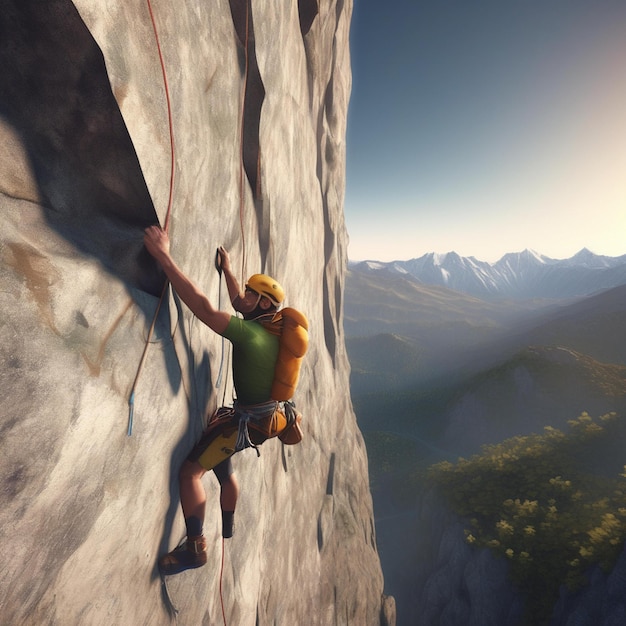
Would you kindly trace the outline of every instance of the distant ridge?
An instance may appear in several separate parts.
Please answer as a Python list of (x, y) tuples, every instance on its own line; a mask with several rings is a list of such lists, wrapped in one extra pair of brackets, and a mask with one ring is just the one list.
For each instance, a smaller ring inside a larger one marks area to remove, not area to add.
[(528, 249), (515, 253), (507, 253), (495, 263), (484, 262), (473, 257), (463, 257), (454, 252), (442, 254), (430, 252), (418, 258), (402, 261), (383, 262), (370, 260), (348, 263), (351, 270), (362, 273), (385, 272), (411, 277), (424, 284), (441, 286), (481, 298), (506, 297), (511, 298), (566, 298), (586, 296), (599, 291), (626, 284), (626, 255), (615, 257), (597, 255), (584, 248), (570, 258), (561, 260), (553, 259)]

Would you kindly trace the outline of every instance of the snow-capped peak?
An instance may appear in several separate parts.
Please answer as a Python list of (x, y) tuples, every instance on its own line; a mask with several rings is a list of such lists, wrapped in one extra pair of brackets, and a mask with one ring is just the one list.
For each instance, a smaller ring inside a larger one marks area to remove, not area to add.
[(626, 283), (626, 256), (610, 257), (596, 255), (586, 248), (584, 248), (570, 259), (556, 260), (529, 249), (514, 253), (508, 253), (494, 263), (480, 261), (474, 257), (462, 257), (455, 252), (441, 253), (432, 252), (407, 261), (382, 262), (368, 261), (350, 266), (362, 271), (387, 271), (411, 276), (425, 284), (438, 285), (480, 297), (491, 296), (503, 296), (515, 298), (541, 297), (550, 298), (577, 297)]

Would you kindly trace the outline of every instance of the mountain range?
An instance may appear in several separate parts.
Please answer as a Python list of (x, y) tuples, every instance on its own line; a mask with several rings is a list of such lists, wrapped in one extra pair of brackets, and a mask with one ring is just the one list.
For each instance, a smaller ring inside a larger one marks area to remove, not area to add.
[(372, 261), (350, 262), (349, 266), (352, 271), (360, 273), (382, 273), (389, 276), (402, 275), (424, 284), (444, 287), (481, 298), (492, 298), (503, 297), (519, 299), (538, 298), (560, 299), (584, 296), (626, 283), (626, 255), (611, 257), (596, 254), (585, 248), (570, 258), (559, 261), (527, 249), (517, 253), (507, 253), (495, 263), (484, 262), (472, 257), (462, 257), (455, 252), (441, 253), (429, 253), (411, 260), (386, 262)]
[[(479, 397), (478, 388), (491, 390), (486, 394), (499, 399), (493, 415), (509, 415), (512, 420), (521, 430), (554, 416), (557, 398), (562, 398), (558, 412), (560, 425), (565, 422), (576, 405), (582, 410), (595, 411), (623, 408), (626, 390), (615, 393), (606, 366), (617, 366), (626, 381), (626, 283), (584, 298), (562, 300), (550, 306), (526, 306), (526, 302), (509, 300), (490, 302), (439, 287), (423, 286), (399, 276), (392, 282), (379, 273), (364, 275), (348, 271), (345, 310), (346, 345), (351, 365), (351, 392), (360, 426), (364, 430), (380, 428), (379, 418), (386, 413), (394, 416), (392, 421), (407, 433), (433, 436), (447, 421), (451, 406), (458, 403), (451, 398)], [(546, 365), (532, 368), (533, 384), (511, 394), (521, 393), (522, 404), (515, 407), (492, 388), (483, 386), (483, 381), (499, 379), (498, 390), (506, 387), (498, 372), (515, 370), (514, 383), (519, 384), (519, 362)], [(599, 388), (607, 390), (609, 405), (582, 402), (579, 392), (590, 387), (585, 379), (590, 372), (602, 381)], [(557, 377), (566, 373), (566, 366), (553, 367), (555, 355), (565, 356), (579, 355), (575, 360), (580, 363), (597, 362), (597, 367), (578, 370), (565, 386)], [(517, 412), (520, 406), (533, 407), (538, 393), (543, 399), (552, 398), (543, 410), (535, 408), (537, 422)], [(547, 376), (555, 389), (553, 397), (537, 391), (547, 385), (542, 376)], [(465, 419), (471, 414), (467, 404), (460, 402)], [(472, 436), (475, 451), (479, 448)], [(530, 354), (533, 358), (519, 357)]]
[[(589, 283), (590, 295), (556, 298), (480, 297), (442, 286), (426, 284), (407, 272), (390, 265), (371, 263), (352, 266), (346, 278), (344, 317), (346, 344), (351, 366), (351, 392), (359, 423), (364, 432), (381, 429), (380, 417), (384, 415), (385, 430), (400, 430), (410, 437), (426, 437), (430, 443), (456, 449), (460, 440), (477, 452), (482, 444), (557, 421), (560, 427), (578, 410), (594, 412), (626, 409), (626, 386), (615, 385), (614, 378), (626, 381), (626, 276), (618, 285), (598, 291)], [(624, 268), (624, 257), (606, 258), (583, 251), (576, 256), (555, 266), (569, 269), (561, 274), (560, 293), (572, 294), (591, 270), (603, 276)], [(509, 268), (528, 268), (529, 253), (504, 256)], [(521, 270), (514, 275), (520, 284), (529, 273)], [(490, 423), (491, 427), (470, 427), (471, 422)], [(540, 269), (548, 264), (537, 261), (533, 266)], [(467, 270), (468, 264), (458, 263)]]

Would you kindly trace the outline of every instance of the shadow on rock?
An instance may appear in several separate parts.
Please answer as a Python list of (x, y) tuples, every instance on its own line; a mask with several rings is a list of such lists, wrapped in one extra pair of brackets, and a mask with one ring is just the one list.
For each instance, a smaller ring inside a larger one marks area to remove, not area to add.
[(28, 155), (41, 199), (42, 209), (50, 226), (82, 252), (97, 258), (105, 268), (128, 284), (154, 295), (160, 295), (164, 282), (163, 275), (143, 246), (143, 229), (158, 220), (136, 153), (110, 86), (102, 53), (70, 0), (54, 0), (44, 3), (29, 1), (18, 3), (0, 0), (0, 115), (20, 137)]

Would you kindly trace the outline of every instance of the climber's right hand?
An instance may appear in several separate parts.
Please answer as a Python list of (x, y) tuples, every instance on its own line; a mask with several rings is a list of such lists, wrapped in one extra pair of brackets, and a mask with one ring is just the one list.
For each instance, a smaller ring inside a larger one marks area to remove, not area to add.
[(159, 226), (155, 225), (145, 228), (144, 235), (144, 244), (150, 254), (158, 260), (169, 256), (170, 246), (170, 242), (168, 234)]

